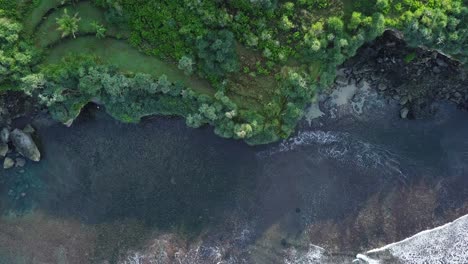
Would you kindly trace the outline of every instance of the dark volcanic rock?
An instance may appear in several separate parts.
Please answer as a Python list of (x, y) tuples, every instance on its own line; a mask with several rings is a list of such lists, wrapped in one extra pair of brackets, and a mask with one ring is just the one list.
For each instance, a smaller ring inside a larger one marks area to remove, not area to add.
[(383, 36), (359, 49), (356, 56), (350, 59), (343, 65), (351, 74), (350, 78), (367, 81), (373, 87), (387, 97), (396, 100), (400, 100), (400, 103), (410, 110), (412, 118), (425, 118), (431, 115), (435, 111), (430, 107), (435, 100), (445, 100), (456, 104), (461, 108), (468, 109), (468, 81), (466, 68), (457, 61), (453, 60), (441, 53), (421, 48), (409, 47), (398, 32), (386, 31)]

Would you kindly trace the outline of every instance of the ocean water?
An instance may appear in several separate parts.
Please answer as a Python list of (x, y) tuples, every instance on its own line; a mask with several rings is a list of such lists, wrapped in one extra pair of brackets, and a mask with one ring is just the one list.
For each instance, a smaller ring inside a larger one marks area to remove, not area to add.
[(139, 124), (124, 124), (117, 122), (96, 106), (90, 105), (69, 129), (43, 116), (33, 122), (44, 159), (38, 163), (27, 162), (27, 167), (1, 171), (0, 263), (350, 263), (358, 253), (403, 239), (415, 233), (452, 220), (467, 213), (468, 179), (468, 113), (444, 105), (431, 120), (402, 120), (391, 114), (370, 120), (343, 118), (317, 127), (304, 125), (288, 140), (267, 146), (251, 147), (241, 142), (222, 139), (214, 135), (211, 128), (190, 129), (180, 119), (155, 117), (146, 119)]

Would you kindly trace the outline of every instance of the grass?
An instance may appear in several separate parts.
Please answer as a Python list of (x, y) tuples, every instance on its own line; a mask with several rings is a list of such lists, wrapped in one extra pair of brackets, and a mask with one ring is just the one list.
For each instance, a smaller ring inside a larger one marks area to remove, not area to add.
[(107, 25), (102, 11), (98, 8), (94, 6), (89, 2), (81, 2), (77, 4), (59, 8), (49, 15), (36, 31), (35, 36), (35, 41), (38, 46), (43, 48), (61, 40), (61, 32), (57, 30), (58, 26), (56, 20), (63, 15), (65, 8), (67, 9), (69, 14), (73, 16), (76, 12), (80, 18), (78, 34), (83, 33), (94, 33), (95, 31), (91, 24), (93, 22), (105, 25), (107, 30), (106, 35), (115, 36), (123, 35), (119, 30), (114, 27)]
[(214, 90), (211, 87), (208, 82), (197, 78), (187, 76), (174, 65), (163, 61), (155, 57), (146, 55), (140, 52), (123, 40), (109, 39), (98, 39), (93, 36), (83, 36), (76, 39), (68, 39), (61, 42), (57, 45), (51, 48), (45, 60), (45, 64), (57, 63), (65, 56), (69, 54), (78, 54), (82, 53), (95, 55), (101, 58), (106, 62), (114, 65), (124, 72), (140, 72), (150, 74), (157, 77), (163, 74), (167, 75), (169, 80), (174, 81), (181, 81), (185, 85), (197, 91), (207, 94), (213, 94)]
[[(242, 72), (244, 67), (248, 68), (251, 73), (255, 73), (253, 77), (249, 74), (241, 73), (232, 74), (229, 78), (230, 84), (228, 93), (234, 97), (236, 102), (238, 102), (239, 106), (243, 106), (248, 105), (248, 108), (253, 108), (261, 106), (263, 102), (269, 102), (274, 96), (275, 91), (278, 87), (278, 84), (273, 75), (273, 74), (264, 75), (256, 73), (256, 62), (263, 62), (264, 59), (259, 52), (251, 49), (248, 49), (237, 43), (236, 47), (236, 51), (239, 56), (241, 63), (240, 71)], [(279, 71), (276, 69), (271, 72)]]
[(64, 0), (40, 0), (37, 6), (28, 14), (24, 17), (26, 18), (23, 22), (24, 28), (27, 34), (32, 34), (35, 28), (41, 21), (48, 11), (61, 5), (63, 1)]
[[(80, 18), (78, 33), (84, 34), (95, 33), (90, 23), (95, 22), (105, 25), (105, 19), (102, 11), (87, 1), (64, 7), (56, 8), (60, 4), (61, 0), (50, 0), (41, 2), (31, 13), (32, 18), (27, 27), (31, 30), (44, 19), (43, 23), (36, 29), (35, 36), (35, 41), (37, 46), (43, 48), (50, 47), (44, 62), (46, 64), (57, 63), (65, 56), (71, 54), (81, 54), (79, 53), (92, 54), (103, 59), (104, 62), (115, 65), (124, 72), (140, 72), (150, 74), (157, 77), (163, 74), (167, 75), (170, 81), (181, 81), (185, 85), (197, 91), (207, 94), (213, 94), (213, 90), (208, 82), (192, 77), (187, 76), (173, 64), (165, 62), (155, 57), (148, 56), (140, 52), (124, 41), (110, 38), (103, 39), (99, 39), (93, 36), (82, 36), (75, 39), (61, 39), (61, 33), (57, 29), (56, 19), (62, 15), (66, 7), (69, 14), (73, 16), (76, 12)], [(122, 33), (117, 29), (112, 27), (106, 26), (107, 30), (106, 34), (110, 36), (117, 36)], [(48, 16), (44, 18), (38, 17), (45, 14), (49, 11), (48, 10), (57, 8)]]

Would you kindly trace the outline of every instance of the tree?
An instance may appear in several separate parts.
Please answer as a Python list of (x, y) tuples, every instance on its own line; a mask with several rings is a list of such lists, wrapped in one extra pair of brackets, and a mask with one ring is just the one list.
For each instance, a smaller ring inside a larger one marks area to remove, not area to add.
[(171, 89), (171, 82), (168, 80), (167, 75), (163, 74), (158, 78), (158, 85), (160, 89), (164, 94), (168, 93)]
[(330, 17), (329, 19), (328, 17), (327, 23), (328, 29), (335, 33), (340, 33), (343, 31), (344, 25), (343, 21), (338, 17)]
[(186, 75), (191, 75), (193, 72), (193, 67), (194, 63), (192, 59), (193, 58), (191, 58), (187, 56), (182, 56), (178, 63), (178, 67), (181, 71), (182, 69)]
[(234, 132), (238, 138), (245, 139), (243, 138), (248, 138), (252, 136), (253, 130), (252, 126), (249, 124), (246, 123), (242, 124), (236, 124), (234, 128)]
[(186, 124), (190, 127), (197, 128), (203, 125), (204, 121), (202, 115), (197, 113), (198, 114), (189, 114), (186, 118)]
[(93, 28), (96, 33), (96, 37), (99, 39), (105, 38), (105, 34), (107, 30), (104, 26), (100, 24), (95, 21), (91, 23), (91, 27)]
[(362, 21), (362, 14), (359, 12), (353, 12), (349, 23), (348, 26), (349, 29), (352, 30), (356, 30), (360, 25)]
[(377, 10), (383, 13), (384, 14), (388, 13), (388, 12), (390, 8), (390, 6), (388, 0), (377, 0), (376, 5)]
[(58, 30), (62, 32), (62, 38), (72, 35), (74, 39), (75, 37), (76, 39), (76, 31), (77, 33), (79, 27), (78, 22), (82, 19), (78, 17), (78, 13), (74, 13), (76, 14), (74, 16), (70, 16), (68, 13), (67, 9), (64, 9), (64, 13), (61, 17), (56, 19), (58, 26)]
[(32, 96), (34, 91), (38, 90), (43, 88), (46, 82), (46, 80), (43, 74), (31, 74), (26, 76), (21, 79), (22, 84), (21, 87), (22, 89), (27, 95)]
[(235, 39), (233, 33), (227, 30), (223, 30), (215, 32), (211, 32), (203, 38), (197, 38), (196, 47), (198, 51), (197, 55), (200, 59), (201, 71), (207, 76), (221, 77), (228, 73), (234, 72), (238, 70), (238, 60), (235, 48)]

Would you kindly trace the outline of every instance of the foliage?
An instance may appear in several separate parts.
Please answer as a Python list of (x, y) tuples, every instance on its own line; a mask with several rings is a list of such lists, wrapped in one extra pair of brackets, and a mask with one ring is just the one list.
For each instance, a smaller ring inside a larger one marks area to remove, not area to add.
[(62, 16), (56, 20), (58, 26), (57, 30), (61, 31), (62, 33), (62, 38), (64, 38), (72, 34), (73, 38), (76, 38), (76, 34), (78, 30), (78, 23), (80, 20), (79, 16), (78, 18), (78, 13), (76, 13), (72, 16), (69, 15), (67, 9), (64, 9), (64, 12)]
[(234, 36), (230, 31), (224, 30), (216, 32), (211, 32), (203, 38), (198, 38), (196, 42), (197, 52), (200, 62), (201, 71), (205, 77), (209, 77), (213, 76), (216, 77), (220, 77), (227, 73), (231, 73), (236, 71), (239, 69), (237, 56), (235, 50), (235, 43)]
[(105, 34), (107, 30), (103, 25), (98, 23), (95, 21), (91, 23), (91, 27), (93, 28), (96, 33), (96, 37), (101, 39), (104, 38), (105, 38)]
[(255, 132), (252, 124), (237, 115), (237, 105), (233, 102), (221, 91), (217, 92), (214, 97), (198, 94), (178, 83), (171, 83), (164, 74), (156, 79), (150, 75), (139, 73), (129, 75), (121, 73), (114, 67), (100, 64), (97, 58), (86, 56), (72, 56), (66, 58), (59, 64), (47, 66), (37, 73), (27, 75), (21, 79), (22, 83), (21, 89), (29, 95), (38, 98), (40, 102), (48, 107), (54, 117), (63, 122), (67, 122), (74, 119), (85, 104), (92, 100), (102, 102), (113, 116), (125, 122), (137, 122), (143, 116), (154, 114), (173, 114), (185, 117), (188, 125), (194, 127), (199, 127), (205, 124), (210, 124), (216, 127), (215, 133), (225, 137), (246, 138), (253, 136)]
[(30, 65), (34, 59), (35, 53), (31, 47), (19, 37), (22, 31), (22, 27), (20, 23), (8, 18), (1, 16), (1, 9), (0, 11), (0, 84), (7, 83), (13, 83), (19, 80), (19, 79), (30, 71)]
[[(422, 45), (441, 50), (466, 63), (468, 55), (468, 9), (464, 0), (355, 0), (351, 1), (329, 0), (302, 0), (292, 1), (258, 0), (216, 1), (181, 0), (142, 1), (138, 0), (94, 0), (95, 4), (105, 9), (107, 22), (131, 28), (131, 35), (128, 41), (147, 54), (157, 56), (189, 75), (199, 76), (209, 81), (216, 93), (199, 94), (164, 75), (154, 76), (138, 73), (123, 72), (113, 67), (101, 64), (97, 58), (83, 57), (68, 58), (58, 65), (51, 65), (31, 73), (30, 68), (34, 59), (32, 49), (20, 38), (21, 24), (11, 19), (18, 13), (13, 11), (19, 4), (0, 0), (0, 7), (8, 10), (0, 19), (0, 84), (20, 81), (25, 92), (40, 99), (61, 121), (74, 118), (82, 105), (91, 100), (102, 102), (110, 113), (120, 120), (134, 123), (142, 116), (150, 114), (167, 114), (183, 116), (189, 126), (198, 127), (208, 124), (214, 126), (215, 133), (223, 137), (243, 139), (251, 144), (266, 143), (288, 137), (303, 114), (303, 110), (319, 89), (327, 88), (334, 81), (336, 68), (355, 53), (362, 44), (379, 36), (388, 28), (401, 30), (411, 45)], [(64, 37), (77, 35), (79, 19), (76, 14), (71, 17), (66, 11), (57, 21)], [(106, 27), (95, 22), (92, 27), (98, 38), (106, 37)]]
[(178, 67), (181, 71), (182, 69), (186, 75), (190, 75), (192, 74), (194, 69), (193, 68), (194, 63), (192, 59), (193, 58), (191, 58), (187, 56), (181, 56), (183, 57), (179, 60)]

